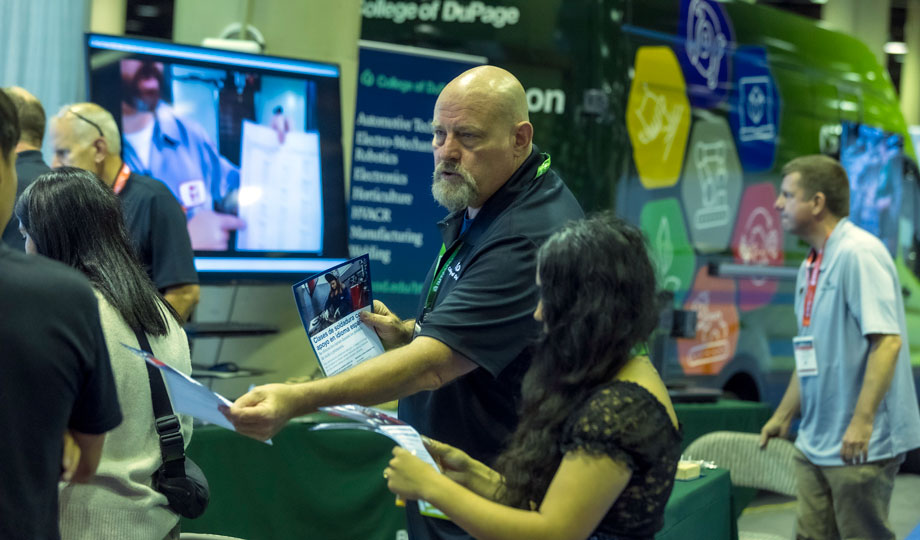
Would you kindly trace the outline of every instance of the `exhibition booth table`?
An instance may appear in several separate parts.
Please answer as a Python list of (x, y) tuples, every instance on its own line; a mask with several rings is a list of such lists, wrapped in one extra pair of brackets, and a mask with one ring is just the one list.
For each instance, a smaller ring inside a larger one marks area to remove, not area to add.
[[(675, 403), (674, 408), (683, 429), (682, 449), (686, 449), (688, 445), (701, 436), (714, 431), (728, 431), (758, 433), (772, 414), (773, 409), (766, 403), (725, 399), (721, 399), (713, 403)], [(733, 527), (744, 508), (757, 496), (757, 489), (743, 487), (733, 487), (731, 491), (733, 517), (732, 521)], [(696, 459), (705, 458), (705, 456), (687, 456)]]
[[(210, 483), (211, 503), (204, 515), (196, 520), (182, 519), (182, 531), (228, 535), (251, 540), (307, 538), (329, 540), (394, 540), (405, 525), (404, 509), (395, 506), (395, 496), (387, 490), (382, 472), (391, 456), (392, 441), (375, 433), (356, 430), (310, 431), (310, 427), (327, 419), (324, 415), (312, 415), (289, 425), (276, 436), (271, 447), (215, 426), (196, 427), (187, 453), (205, 472)], [(678, 539), (735, 539), (729, 474), (723, 470), (705, 470), (702, 478), (676, 484), (666, 510), (665, 528), (657, 538)]]
[(670, 498), (666, 507), (664, 528), (656, 536), (656, 540), (719, 539), (737, 540), (736, 513), (732, 501), (732, 488), (728, 470), (722, 469), (708, 470), (703, 468), (701, 478), (688, 481), (676, 481)]

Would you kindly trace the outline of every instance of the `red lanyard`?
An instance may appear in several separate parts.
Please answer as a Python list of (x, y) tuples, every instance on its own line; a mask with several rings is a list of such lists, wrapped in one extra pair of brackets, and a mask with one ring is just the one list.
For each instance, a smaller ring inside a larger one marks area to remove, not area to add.
[(820, 271), (820, 267), (823, 256), (823, 250), (816, 252), (812, 250), (808, 257), (807, 278), (807, 288), (804, 301), (802, 325), (806, 327), (810, 326), (811, 317), (816, 288)]
[(131, 171), (127, 164), (123, 163), (122, 167), (119, 172), (113, 185), (113, 191), (118, 195), (123, 190), (130, 176)]

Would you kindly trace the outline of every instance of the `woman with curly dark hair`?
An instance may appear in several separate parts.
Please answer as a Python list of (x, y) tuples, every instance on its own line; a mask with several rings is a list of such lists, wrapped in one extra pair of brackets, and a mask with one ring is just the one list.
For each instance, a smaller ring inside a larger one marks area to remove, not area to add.
[(544, 323), (544, 332), (522, 386), (523, 400), (519, 425), (493, 470), (460, 450), (435, 441), (425, 442), (444, 470), (442, 475), (401, 448), (394, 449), (394, 456), (384, 474), (391, 490), (407, 499), (421, 499), (430, 502), (477, 539), (651, 539), (663, 525), (664, 508), (670, 494), (679, 457), (681, 434), (665, 385), (646, 356), (636, 353), (656, 326), (658, 317), (654, 273), (641, 232), (617, 218), (604, 215), (570, 224), (550, 238), (538, 253), (537, 283), (542, 297), (533, 316)]

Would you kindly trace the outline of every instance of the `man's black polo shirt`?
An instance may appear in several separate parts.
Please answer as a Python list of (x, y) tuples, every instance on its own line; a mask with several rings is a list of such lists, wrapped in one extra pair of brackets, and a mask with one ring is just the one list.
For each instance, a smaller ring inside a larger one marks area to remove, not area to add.
[(163, 183), (149, 177), (132, 173), (123, 189), (119, 194), (129, 234), (140, 261), (159, 290), (181, 285), (198, 283), (198, 277), (194, 265), (194, 257), (187, 229), (185, 214), (169, 188)]
[[(530, 362), (530, 346), (541, 330), (533, 315), (539, 297), (535, 283), (537, 250), (547, 238), (567, 222), (584, 217), (582, 209), (558, 175), (550, 169), (537, 178), (536, 173), (547, 158), (534, 145), (534, 150), (522, 166), (484, 205), (466, 232), (460, 235), (464, 211), (455, 212), (438, 224), (446, 247), (445, 261), (456, 250), (443, 279), (433, 309), (422, 319), (427, 295), (436, 271), (437, 260), (429, 270), (419, 307), (420, 335), (436, 339), (477, 364), (478, 368), (435, 391), (419, 393), (400, 400), (399, 417), (415, 427), (420, 433), (462, 449), (476, 459), (491, 464), (516, 425), (520, 381)], [(410, 526), (413, 538), (438, 537), (434, 531), (421, 531), (414, 505), (410, 505)], [(430, 524), (440, 530), (445, 524), (458, 531), (451, 523)]]
[(0, 431), (4, 436), (0, 451), (0, 539), (56, 540), (60, 538), (58, 527), (58, 480), (61, 474), (62, 436), (67, 428), (89, 434), (101, 434), (118, 426), (122, 417), (108, 351), (99, 318), (97, 300), (86, 277), (74, 269), (41, 256), (29, 255), (0, 244), (0, 404)]

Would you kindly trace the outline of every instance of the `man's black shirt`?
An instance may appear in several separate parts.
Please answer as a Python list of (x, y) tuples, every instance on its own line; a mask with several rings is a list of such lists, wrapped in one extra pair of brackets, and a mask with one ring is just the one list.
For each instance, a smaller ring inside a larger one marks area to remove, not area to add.
[[(43, 161), (41, 152), (36, 150), (28, 150), (17, 154), (15, 166), (18, 182), (17, 180), (16, 200), (18, 200), (23, 191), (39, 176), (51, 170)], [(19, 231), (19, 223), (14, 215), (3, 231), (2, 241), (14, 250), (23, 251), (25, 242)]]
[(194, 257), (187, 229), (187, 224), (184, 212), (172, 193), (165, 184), (149, 177), (132, 173), (120, 195), (128, 231), (140, 261), (158, 289), (162, 290), (175, 286), (198, 283), (198, 277), (194, 265)]
[(86, 278), (73, 269), (40, 256), (27, 255), (0, 244), (0, 407), (0, 522), (0, 538), (59, 539), (57, 482), (61, 472), (62, 438), (67, 428), (88, 434), (101, 434), (116, 427), (122, 419), (108, 353), (99, 320), (97, 300)]

